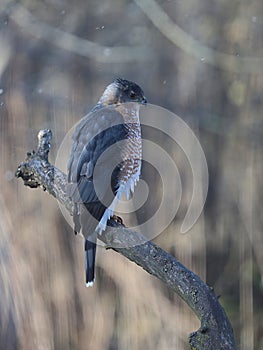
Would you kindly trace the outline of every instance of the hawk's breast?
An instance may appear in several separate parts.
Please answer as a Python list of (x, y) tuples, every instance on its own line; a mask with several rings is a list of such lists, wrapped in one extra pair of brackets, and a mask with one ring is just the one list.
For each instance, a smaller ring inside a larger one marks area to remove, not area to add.
[(119, 172), (119, 176), (118, 187), (115, 198), (111, 204), (106, 210), (96, 230), (100, 232), (106, 229), (107, 222), (113, 214), (117, 203), (124, 193), (127, 199), (131, 196), (129, 195), (134, 192), (135, 186), (139, 180), (141, 169), (142, 151), (142, 147), (141, 128), (139, 118), (139, 109), (126, 109), (121, 111), (124, 118), (125, 126), (127, 129), (127, 135), (125, 140), (124, 145), (121, 150), (121, 157), (122, 161)]

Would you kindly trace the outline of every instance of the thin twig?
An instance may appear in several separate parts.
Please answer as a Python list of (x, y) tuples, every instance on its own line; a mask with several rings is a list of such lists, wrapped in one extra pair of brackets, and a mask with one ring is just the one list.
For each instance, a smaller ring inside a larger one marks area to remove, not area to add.
[(175, 23), (155, 0), (134, 0), (135, 2), (141, 9), (154, 25), (167, 39), (187, 53), (201, 61), (234, 73), (248, 73), (257, 74), (263, 70), (263, 61), (261, 57), (242, 57), (238, 55), (232, 55), (215, 50), (204, 45), (183, 30)]
[(77, 54), (86, 57), (90, 58), (102, 63), (118, 63), (140, 61), (146, 61), (150, 58), (151, 51), (149, 47), (141, 46), (104, 46), (90, 40), (81, 38), (73, 34), (54, 27), (35, 18), (31, 12), (27, 10), (27, 8), (16, 2), (5, 0), (6, 4), (8, 7), (9, 16), (18, 26), (31, 35), (39, 39), (45, 40), (60, 48)]

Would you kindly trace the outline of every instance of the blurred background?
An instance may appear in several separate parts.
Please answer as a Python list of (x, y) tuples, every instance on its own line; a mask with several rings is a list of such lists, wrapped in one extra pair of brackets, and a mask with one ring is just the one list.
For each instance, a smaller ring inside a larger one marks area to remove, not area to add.
[[(187, 335), (199, 327), (199, 322), (191, 310), (163, 284), (117, 253), (99, 247), (97, 255), (97, 276), (94, 288), (86, 289), (84, 281), (83, 239), (75, 236), (62, 214), (55, 199), (40, 190), (27, 189), (14, 175), (18, 164), (24, 160), (27, 151), (36, 149), (38, 131), (43, 128), (52, 128), (53, 138), (50, 160), (53, 164), (60, 144), (68, 130), (96, 103), (106, 85), (118, 76), (135, 81), (142, 87), (150, 103), (165, 107), (185, 120), (197, 135), (206, 155), (210, 175), (208, 196), (203, 213), (193, 228), (184, 235), (179, 232), (178, 224), (184, 215), (192, 190), (191, 186), (183, 186), (182, 203), (175, 219), (163, 233), (155, 239), (156, 243), (172, 254), (214, 288), (232, 323), (238, 348), (243, 350), (263, 349), (263, 253), (262, 217), (263, 187), (262, 183), (263, 115), (263, 4), (261, 0), (243, 1), (195, 1), (112, 0), (108, 1), (29, 0), (17, 1), (1, 0), (0, 9), (0, 278), (0, 349), (187, 349)], [(182, 179), (188, 170), (182, 150), (168, 142), (162, 134), (162, 142), (175, 153)]]

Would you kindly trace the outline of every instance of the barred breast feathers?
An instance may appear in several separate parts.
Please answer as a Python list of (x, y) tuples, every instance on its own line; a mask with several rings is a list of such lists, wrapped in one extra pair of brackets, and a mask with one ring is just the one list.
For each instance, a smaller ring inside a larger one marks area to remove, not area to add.
[(128, 200), (134, 191), (134, 189), (139, 179), (141, 171), (142, 148), (141, 129), (139, 118), (139, 107), (135, 109), (131, 109), (121, 106), (121, 112), (124, 118), (124, 121), (127, 127), (128, 132), (127, 133), (126, 146), (121, 150), (123, 162), (120, 171), (120, 180), (119, 185), (116, 196), (110, 206), (106, 210), (97, 227), (96, 231), (99, 233), (106, 229), (107, 222), (114, 213), (116, 205), (121, 198), (123, 194), (124, 194)]

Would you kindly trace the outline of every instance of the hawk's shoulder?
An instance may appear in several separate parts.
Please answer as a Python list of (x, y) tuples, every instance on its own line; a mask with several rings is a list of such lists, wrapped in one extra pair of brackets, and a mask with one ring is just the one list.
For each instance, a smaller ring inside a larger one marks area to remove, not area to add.
[(100, 155), (109, 147), (113, 144), (125, 138), (127, 134), (127, 131), (122, 114), (117, 111), (112, 105), (107, 107), (101, 108), (92, 111), (81, 120), (77, 126), (72, 137), (73, 142), (68, 164), (68, 183), (76, 183), (80, 181), (81, 176), (84, 176), (92, 178), (93, 169)]

